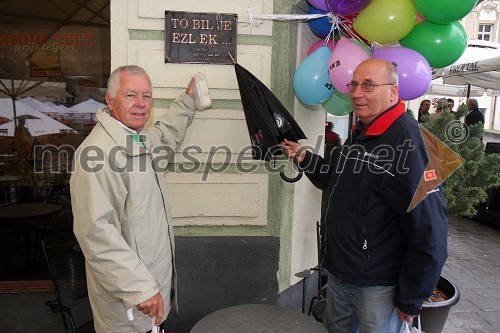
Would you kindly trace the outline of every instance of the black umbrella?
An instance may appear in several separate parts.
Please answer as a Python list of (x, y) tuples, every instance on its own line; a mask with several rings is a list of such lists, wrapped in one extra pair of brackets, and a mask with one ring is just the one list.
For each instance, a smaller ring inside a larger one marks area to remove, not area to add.
[[(283, 152), (278, 144), (285, 139), (296, 142), (301, 139), (307, 139), (300, 127), (286, 109), (276, 97), (263, 83), (247, 70), (235, 62), (235, 70), (244, 111), (253, 149), (252, 158), (258, 160), (270, 161), (274, 160), (276, 156), (283, 156)], [(302, 175), (302, 172), (294, 179), (290, 179), (281, 172), (280, 174), (283, 179), (290, 182), (299, 180)]]

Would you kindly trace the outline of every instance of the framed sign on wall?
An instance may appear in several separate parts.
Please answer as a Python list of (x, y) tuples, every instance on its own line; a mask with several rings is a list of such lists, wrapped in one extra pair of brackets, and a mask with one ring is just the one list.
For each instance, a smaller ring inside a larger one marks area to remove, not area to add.
[(232, 64), (236, 61), (237, 47), (237, 14), (205, 13), (200, 13), (173, 11), (165, 11), (165, 63), (194, 63), (217, 64)]

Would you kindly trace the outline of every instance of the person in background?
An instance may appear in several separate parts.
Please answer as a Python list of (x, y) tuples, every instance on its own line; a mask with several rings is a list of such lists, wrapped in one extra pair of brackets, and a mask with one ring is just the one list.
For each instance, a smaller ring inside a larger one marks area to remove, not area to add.
[(445, 199), (440, 185), (409, 211), (410, 204), (427, 167), (429, 160), (418, 122), (405, 112), (406, 108), (398, 96), (398, 76), (394, 65), (382, 59), (371, 59), (360, 63), (354, 72), (352, 80), (347, 86), (350, 92), (355, 114), (359, 119), (349, 137), (333, 159), (328, 161), (304, 148), (298, 143), (285, 140), (281, 146), (286, 155), (297, 162), (312, 183), (323, 191), (324, 222), (326, 226), (326, 255), (323, 265), (328, 271), (327, 301), (323, 324), (329, 332), (395, 333), (400, 331), (403, 319), (411, 323), (414, 316), (418, 314), (424, 301), (431, 295), (440, 275), (447, 256), (447, 215)]
[(341, 137), (337, 133), (333, 131), (334, 126), (332, 122), (325, 122), (325, 143), (331, 145), (336, 146), (338, 147), (342, 145), (341, 141)]
[[(14, 137), (13, 148), (15, 152), (16, 159), (15, 163), (7, 163), (6, 167), (11, 170), (8, 171), (21, 179), (33, 179), (35, 176), (33, 169), (34, 150), (35, 140), (26, 126), (26, 119), (23, 117), (17, 117), (17, 125), (14, 129)], [(18, 203), (29, 202), (36, 198), (36, 190), (33, 185), (26, 182), (19, 182), (16, 186), (16, 199)]]
[(468, 111), (468, 113), (465, 118), (464, 123), (468, 126), (474, 125), (480, 122), (484, 123), (484, 116), (478, 107), (478, 103), (477, 99), (471, 98), (469, 98), (466, 103)]
[(334, 126), (332, 122), (325, 122), (325, 145), (324, 154), (325, 158), (330, 158), (332, 153), (335, 149), (335, 148), (340, 147), (342, 146), (341, 139), (341, 138), (337, 133), (332, 130)]
[(449, 98), (447, 99), (449, 112), (455, 116), (455, 118), (457, 118), (458, 120), (457, 112), (453, 111), (454, 105), (454, 100), (451, 98)]
[(429, 111), (431, 105), (431, 101), (427, 99), (425, 99), (421, 101), (418, 113), (418, 122), (423, 122), (423, 117), (430, 114)]
[(22, 118), (18, 117), (17, 120), (17, 125), (14, 130), (14, 140), (21, 145), (27, 147), (29, 147), (29, 151), (33, 147), (31, 147), (34, 141), (32, 136), (29, 130), (26, 126), (26, 122), (25, 118)]
[(430, 115), (430, 120), (433, 121), (437, 120), (443, 113), (449, 113), (448, 102), (446, 98), (440, 98), (436, 103), (436, 107), (435, 112)]
[[(150, 116), (153, 99), (152, 85), (148, 74), (139, 66), (130, 65), (117, 68), (110, 76), (105, 97), (108, 108), (96, 112), (97, 124), (75, 153), (74, 166), (75, 170), (70, 180), (70, 187), (74, 220), (74, 232), (85, 256), (89, 297), (93, 313), (95, 329), (98, 333), (121, 332), (146, 332), (152, 329), (152, 317), (157, 325), (163, 324), (171, 308), (176, 308), (176, 273), (174, 261), (174, 238), (168, 199), (163, 176), (168, 159), (180, 145), (195, 113), (194, 98), (195, 91), (193, 78), (185, 92), (174, 101), (170, 109), (157, 117), (153, 125), (146, 126)], [(127, 320), (127, 311), (133, 307), (134, 321)]]

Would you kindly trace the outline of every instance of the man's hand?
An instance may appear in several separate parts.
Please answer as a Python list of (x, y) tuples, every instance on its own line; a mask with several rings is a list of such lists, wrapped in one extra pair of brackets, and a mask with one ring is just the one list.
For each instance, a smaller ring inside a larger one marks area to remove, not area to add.
[(164, 310), (163, 299), (160, 293), (157, 294), (143, 302), (139, 303), (136, 307), (138, 311), (140, 311), (145, 314), (152, 318), (156, 316), (155, 325), (160, 325), (164, 314)]
[(402, 321), (407, 321), (410, 326), (413, 322), (414, 315), (410, 315), (403, 313), (400, 309), (396, 307), (397, 312), (398, 316), (398, 318)]
[(285, 139), (284, 142), (281, 142), (280, 145), (286, 156), (291, 160), (295, 159), (299, 165), (300, 164), (301, 164), (305, 157), (306, 153), (306, 151), (304, 147), (300, 144), (296, 142)]

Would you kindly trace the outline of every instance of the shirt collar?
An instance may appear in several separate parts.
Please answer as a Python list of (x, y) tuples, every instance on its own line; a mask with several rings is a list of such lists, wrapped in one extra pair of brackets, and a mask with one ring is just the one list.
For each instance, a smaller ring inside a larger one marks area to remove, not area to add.
[(401, 100), (397, 100), (399, 101), (394, 105), (389, 108), (376, 117), (371, 123), (366, 126), (360, 121), (357, 122), (354, 130), (356, 138), (360, 140), (367, 139), (374, 136), (378, 136), (382, 134), (406, 111), (405, 106)]
[(138, 132), (128, 127), (120, 121), (113, 117), (111, 115), (109, 111), (109, 109), (103, 110), (105, 112), (109, 115), (110, 115), (111, 119), (112, 119), (123, 128), (130, 134), (136, 135), (140, 135), (142, 133), (142, 129)]
[(144, 129), (139, 133), (129, 128), (122, 123), (111, 116), (109, 110), (105, 108), (98, 111), (96, 117), (98, 121), (104, 128), (115, 142), (120, 149), (130, 156), (134, 156), (149, 152), (146, 148), (146, 140), (138, 140), (137, 136), (144, 134)]

